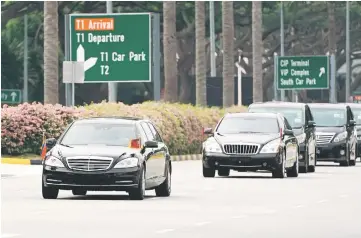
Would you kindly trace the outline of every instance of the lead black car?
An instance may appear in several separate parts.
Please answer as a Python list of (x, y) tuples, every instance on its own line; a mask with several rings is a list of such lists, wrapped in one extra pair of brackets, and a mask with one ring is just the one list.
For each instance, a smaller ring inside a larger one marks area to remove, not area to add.
[(278, 178), (291, 177), (298, 177), (298, 172), (299, 164), (298, 158), (299, 150), (297, 140), (293, 133), (292, 129), (285, 118), (282, 115), (273, 113), (232, 113), (224, 116), (217, 125), (214, 134), (210, 128), (206, 129), (205, 133), (211, 135), (203, 144), (202, 155), (203, 153), (203, 177), (214, 177), (217, 170), (219, 176), (228, 176), (231, 169), (241, 172), (262, 170), (271, 171), (273, 177)]
[(74, 121), (57, 141), (53, 139), (47, 139), (47, 146), (52, 148), (47, 154), (43, 164), (42, 187), (42, 194), (45, 199), (53, 199), (57, 198), (59, 190), (72, 190), (74, 195), (86, 195), (87, 191), (125, 191), (129, 193), (131, 199), (140, 200), (144, 199), (145, 190), (155, 189), (157, 196), (169, 196), (171, 192), (171, 174), (172, 168), (168, 149), (154, 126), (150, 121), (133, 118), (92, 118)]

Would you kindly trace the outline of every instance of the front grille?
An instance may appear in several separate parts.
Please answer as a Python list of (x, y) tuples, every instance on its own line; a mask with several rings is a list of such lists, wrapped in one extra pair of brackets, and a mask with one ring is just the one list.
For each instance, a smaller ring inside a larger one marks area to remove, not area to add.
[(223, 146), (226, 154), (239, 154), (244, 155), (255, 154), (258, 152), (259, 146), (260, 145), (252, 144), (226, 144)]
[(319, 144), (326, 144), (331, 142), (334, 137), (335, 133), (316, 133), (316, 143)]
[(105, 157), (97, 157), (93, 156), (87, 157), (82, 157), (78, 156), (80, 157), (70, 157), (66, 159), (68, 164), (69, 168), (73, 170), (86, 171), (96, 171), (105, 170), (109, 168), (113, 160), (113, 158)]

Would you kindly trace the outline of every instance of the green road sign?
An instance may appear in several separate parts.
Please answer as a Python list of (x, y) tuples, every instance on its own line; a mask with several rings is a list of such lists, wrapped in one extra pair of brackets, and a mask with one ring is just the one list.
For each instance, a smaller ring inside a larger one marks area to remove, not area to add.
[(278, 61), (277, 72), (278, 76), (277, 87), (279, 89), (285, 89), (289, 90), (298, 89), (329, 89), (329, 60), (328, 56), (288, 56), (286, 57), (278, 57)]
[(84, 62), (85, 77), (84, 83), (124, 82), (151, 82), (151, 62), (152, 57), (151, 46), (151, 13), (127, 13), (123, 14), (117, 13), (113, 14), (70, 14), (70, 60)]
[(1, 89), (1, 103), (10, 104), (17, 104), (21, 103), (21, 95), (22, 91), (17, 89)]

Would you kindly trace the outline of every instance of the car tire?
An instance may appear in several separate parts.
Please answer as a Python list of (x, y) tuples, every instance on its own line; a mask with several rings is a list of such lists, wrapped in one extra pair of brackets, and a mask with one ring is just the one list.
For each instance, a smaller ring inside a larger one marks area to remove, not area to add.
[(171, 192), (171, 172), (169, 164), (167, 167), (167, 173), (165, 181), (162, 184), (155, 188), (155, 190), (156, 196), (161, 197), (166, 197), (170, 196)]
[(218, 169), (218, 175), (221, 176), (229, 176), (230, 173), (230, 169), (226, 168), (222, 168)]
[(350, 165), (350, 152), (348, 146), (347, 148), (346, 161), (344, 161), (340, 162), (340, 166), (345, 167), (351, 166)]
[(296, 161), (292, 167), (290, 168), (292, 169), (287, 170), (287, 177), (298, 177), (299, 173), (299, 163), (298, 154), (296, 160)]
[(138, 182), (138, 187), (134, 188), (129, 191), (129, 196), (131, 200), (143, 200), (145, 196), (145, 170), (146, 169), (142, 168), (140, 173), (139, 184)]
[(215, 169), (213, 168), (206, 168), (203, 164), (203, 177), (215, 177)]
[(72, 192), (73, 195), (78, 196), (85, 196), (87, 194), (87, 190), (81, 189), (73, 189)]
[(44, 185), (44, 181), (42, 181), (42, 195), (44, 199), (57, 199), (59, 193), (59, 189), (50, 187), (45, 187)]
[(280, 178), (282, 179), (286, 177), (285, 158), (286, 160), (285, 151), (282, 156), (282, 162), (281, 164), (276, 170), (272, 171), (272, 177), (275, 178)]

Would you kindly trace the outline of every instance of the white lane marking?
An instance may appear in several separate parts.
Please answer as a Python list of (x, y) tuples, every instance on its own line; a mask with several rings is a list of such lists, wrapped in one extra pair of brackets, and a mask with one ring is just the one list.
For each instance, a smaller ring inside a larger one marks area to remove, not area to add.
[(345, 198), (349, 196), (346, 194), (342, 194), (338, 196), (341, 198)]
[(234, 216), (231, 218), (236, 219), (240, 219), (248, 217), (245, 215), (237, 215), (239, 216)]
[(198, 226), (201, 226), (211, 223), (211, 222), (206, 221), (204, 222), (199, 222), (194, 225)]
[(162, 230), (156, 232), (160, 234), (161, 234), (174, 231), (174, 229), (166, 229)]
[(1, 238), (7, 238), (19, 236), (21, 234), (1, 234)]
[(299, 208), (304, 208), (305, 206), (306, 205), (301, 205), (301, 204), (294, 207)]
[(321, 200), (316, 203), (324, 203), (328, 201), (329, 200)]

